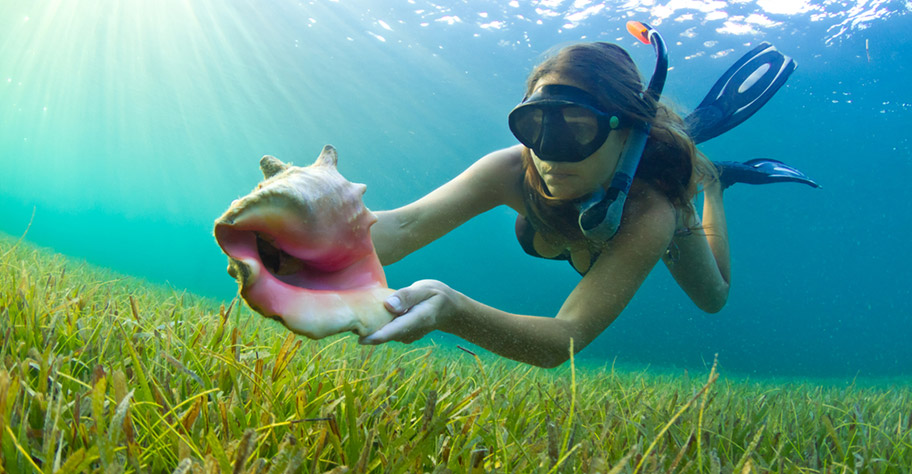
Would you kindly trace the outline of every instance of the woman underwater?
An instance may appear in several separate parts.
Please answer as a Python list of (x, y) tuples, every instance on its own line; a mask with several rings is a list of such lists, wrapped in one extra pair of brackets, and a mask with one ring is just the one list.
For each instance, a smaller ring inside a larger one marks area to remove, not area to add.
[[(568, 260), (582, 276), (555, 317), (513, 314), (482, 304), (436, 280), (422, 280), (395, 292), (384, 304), (396, 319), (360, 341), (366, 345), (393, 341), (412, 343), (434, 330), (448, 332), (505, 357), (542, 367), (557, 367), (569, 358), (571, 343), (574, 351), (582, 350), (618, 317), (656, 264), (662, 260), (682, 289), (703, 311), (716, 312), (725, 306), (730, 286), (730, 262), (722, 189), (734, 182), (810, 181), (802, 173), (771, 160), (750, 164), (715, 165), (696, 150), (694, 137), (683, 120), (658, 100), (667, 67), (662, 40), (648, 25), (634, 22), (644, 43), (651, 39), (660, 60), (649, 89), (645, 89), (636, 66), (624, 48), (608, 43), (575, 44), (564, 48), (537, 66), (527, 80), (525, 100), (510, 113), (511, 129), (521, 144), (487, 154), (452, 180), (418, 200), (395, 210), (377, 212), (378, 221), (372, 228), (372, 240), (383, 265), (391, 264), (437, 239), (477, 215), (504, 204), (518, 212), (517, 236), (526, 252), (539, 257)], [(692, 201), (699, 191), (704, 193), (702, 219), (697, 213)], [(625, 166), (631, 169), (632, 183), (623, 171)]]

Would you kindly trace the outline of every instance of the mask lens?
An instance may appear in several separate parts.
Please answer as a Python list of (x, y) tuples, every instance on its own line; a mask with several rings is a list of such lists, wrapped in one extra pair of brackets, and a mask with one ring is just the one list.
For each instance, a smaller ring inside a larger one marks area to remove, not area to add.
[[(587, 145), (597, 138), (599, 131), (599, 120), (595, 112), (586, 108), (574, 106), (567, 106), (549, 110), (537, 107), (527, 107), (515, 113), (513, 125), (517, 136), (523, 144), (532, 147), (540, 142), (542, 135), (548, 133), (559, 133), (569, 131), (573, 141), (581, 145)], [(564, 122), (560, 126), (555, 120)], [(549, 120), (546, 120), (545, 114), (549, 114)]]
[(543, 110), (537, 107), (527, 107), (515, 111), (515, 120), (513, 124), (516, 137), (525, 145), (533, 149), (540, 141), (543, 128), (544, 114)]
[(581, 145), (586, 145), (590, 143), (597, 137), (599, 130), (599, 121), (597, 115), (591, 110), (586, 108), (571, 106), (562, 108), (563, 119), (568, 129), (572, 134), (575, 141)]

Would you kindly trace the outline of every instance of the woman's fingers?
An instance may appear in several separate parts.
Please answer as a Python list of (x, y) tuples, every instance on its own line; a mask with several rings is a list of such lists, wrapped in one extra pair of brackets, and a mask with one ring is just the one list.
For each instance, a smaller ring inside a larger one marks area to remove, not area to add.
[(406, 343), (414, 342), (435, 329), (434, 325), (435, 315), (438, 309), (432, 299), (435, 294), (433, 290), (435, 281), (424, 280), (397, 291), (386, 300), (384, 304), (387, 310), (397, 316), (392, 321), (373, 333), (358, 340), (362, 344), (379, 344), (394, 340)]
[(398, 340), (399, 337), (407, 332), (410, 324), (409, 317), (405, 316), (401, 316), (396, 318), (373, 333), (359, 340), (360, 344), (367, 344), (371, 345), (380, 344), (393, 340)]
[(410, 308), (428, 299), (433, 296), (432, 287), (435, 282), (431, 280), (421, 280), (407, 287), (398, 290), (385, 300), (386, 309), (397, 316), (408, 312)]
[(414, 342), (422, 337), (433, 329), (426, 326), (425, 322), (427, 317), (426, 313), (432, 310), (428, 304), (421, 303), (411, 308), (408, 312), (397, 317), (373, 333), (360, 339), (358, 343), (365, 344), (379, 344), (391, 341), (398, 341), (406, 343)]

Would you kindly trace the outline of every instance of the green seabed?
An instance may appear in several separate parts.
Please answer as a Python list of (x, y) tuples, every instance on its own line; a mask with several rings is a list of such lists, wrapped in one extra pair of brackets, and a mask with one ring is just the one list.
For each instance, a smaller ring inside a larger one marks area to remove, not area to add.
[(0, 235), (0, 461), (7, 472), (544, 472), (712, 472), (905, 472), (912, 463), (912, 398), (908, 384), (889, 387), (839, 386), (796, 381), (756, 382), (716, 376), (717, 372), (670, 374), (568, 365), (548, 371), (493, 357), (433, 346), (358, 346), (355, 336), (339, 336), (318, 341), (297, 338), (242, 306), (202, 298), (86, 264)]

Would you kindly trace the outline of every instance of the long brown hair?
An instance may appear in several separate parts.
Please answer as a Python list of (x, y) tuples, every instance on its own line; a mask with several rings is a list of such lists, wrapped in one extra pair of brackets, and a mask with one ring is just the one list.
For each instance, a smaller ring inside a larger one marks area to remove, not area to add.
[[(541, 78), (553, 74), (570, 79), (598, 98), (606, 110), (618, 111), (628, 123), (651, 123), (651, 131), (642, 157), (635, 174), (636, 178), (647, 182), (665, 195), (674, 207), (692, 216), (693, 208), (688, 202), (696, 194), (698, 182), (716, 175), (715, 168), (696, 148), (694, 143), (687, 133), (682, 119), (668, 107), (643, 94), (643, 82), (633, 61), (625, 50), (617, 45), (600, 42), (571, 45), (563, 48), (537, 66), (526, 81), (526, 96), (530, 95)], [(541, 235), (551, 241), (577, 241), (583, 238), (577, 222), (578, 214), (573, 203), (550, 196), (541, 177), (533, 163), (530, 150), (526, 147), (523, 151), (524, 183), (524, 201), (530, 218)]]

